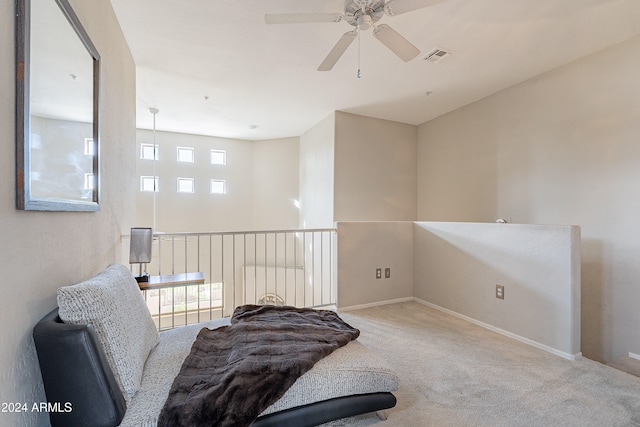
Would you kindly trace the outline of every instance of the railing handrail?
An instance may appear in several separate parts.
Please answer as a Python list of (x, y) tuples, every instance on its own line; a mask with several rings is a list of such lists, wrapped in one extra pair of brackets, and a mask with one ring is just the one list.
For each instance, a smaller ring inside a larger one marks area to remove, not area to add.
[[(329, 228), (314, 228), (290, 229), (268, 230), (231, 231), (200, 232), (170, 232), (154, 231), (153, 236), (155, 237), (170, 236), (199, 236), (220, 235), (218, 236), (227, 235), (238, 235), (247, 234), (251, 235), (266, 234), (295, 233), (308, 232), (306, 233), (315, 232), (337, 232), (337, 228), (331, 227)], [(130, 238), (130, 234), (123, 234), (122, 238)]]

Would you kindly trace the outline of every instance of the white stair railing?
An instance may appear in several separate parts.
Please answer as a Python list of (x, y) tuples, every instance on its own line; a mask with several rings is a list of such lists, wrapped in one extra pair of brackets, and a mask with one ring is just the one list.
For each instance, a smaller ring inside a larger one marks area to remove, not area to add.
[[(203, 280), (193, 282), (169, 280), (170, 284), (157, 284), (143, 291), (150, 311), (159, 329), (165, 329), (230, 316), (236, 306), (247, 304), (273, 304), (303, 307), (322, 307), (335, 306), (337, 298), (336, 279), (336, 260), (337, 234), (335, 229), (300, 229), (260, 231), (187, 233), (154, 233), (152, 261), (146, 265), (146, 270), (153, 276), (184, 278), (184, 274), (202, 272)], [(129, 236), (123, 236), (123, 257), (128, 258)], [(132, 272), (138, 273), (138, 265), (131, 265)]]

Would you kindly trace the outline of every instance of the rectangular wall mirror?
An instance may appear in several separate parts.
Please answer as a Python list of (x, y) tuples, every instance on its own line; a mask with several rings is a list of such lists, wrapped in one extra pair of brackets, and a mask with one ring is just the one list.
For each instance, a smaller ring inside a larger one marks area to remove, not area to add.
[(16, 184), (17, 208), (23, 210), (68, 211), (99, 211), (99, 82), (100, 56), (67, 0), (16, 0)]

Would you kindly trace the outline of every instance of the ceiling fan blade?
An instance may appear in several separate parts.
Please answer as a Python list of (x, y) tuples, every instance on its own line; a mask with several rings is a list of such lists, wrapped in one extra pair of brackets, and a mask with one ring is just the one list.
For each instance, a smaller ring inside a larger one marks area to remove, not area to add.
[(338, 41), (318, 68), (318, 71), (327, 71), (331, 70), (346, 50), (355, 39), (357, 36), (357, 30), (353, 30), (344, 34)]
[(306, 23), (312, 23), (339, 22), (343, 19), (343, 15), (334, 13), (285, 13), (283, 14), (265, 14), (265, 22), (268, 24), (283, 24)]
[(385, 6), (385, 12), (387, 15), (394, 16), (433, 5), (442, 2), (446, 0), (390, 0)]
[(387, 47), (405, 62), (407, 62), (417, 56), (421, 52), (416, 47), (400, 34), (386, 24), (382, 24), (375, 27), (374, 26), (373, 35)]

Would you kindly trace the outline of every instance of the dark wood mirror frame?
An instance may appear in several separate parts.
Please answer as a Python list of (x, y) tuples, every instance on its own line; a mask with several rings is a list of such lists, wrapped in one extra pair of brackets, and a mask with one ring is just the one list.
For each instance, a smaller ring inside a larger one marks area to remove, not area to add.
[(99, 211), (99, 188), (100, 184), (99, 173), (100, 166), (99, 159), (99, 91), (100, 55), (67, 0), (49, 0), (57, 5), (73, 30), (88, 52), (87, 61), (92, 61), (93, 69), (93, 91), (92, 132), (91, 162), (92, 160), (91, 182), (85, 191), (90, 194), (85, 198), (58, 196), (52, 197), (33, 195), (32, 190), (31, 150), (33, 142), (31, 132), (31, 52), (31, 2), (40, 0), (15, 0), (16, 24), (15, 40), (16, 44), (16, 195), (17, 209), (24, 210), (55, 211)]

